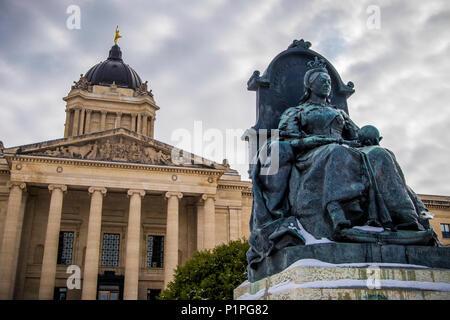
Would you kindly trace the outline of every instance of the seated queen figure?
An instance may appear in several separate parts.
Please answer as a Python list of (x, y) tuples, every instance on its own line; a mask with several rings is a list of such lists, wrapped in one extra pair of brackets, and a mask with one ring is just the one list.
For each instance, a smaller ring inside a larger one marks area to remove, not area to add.
[[(316, 58), (308, 64), (304, 79), (305, 93), (297, 106), (289, 108), (281, 115), (278, 127), (279, 139), (271, 139), (259, 150), (260, 157), (252, 172), (253, 190), (253, 206), (250, 224), (251, 234), (249, 239), (250, 249), (247, 254), (248, 264), (258, 263), (276, 250), (289, 246), (306, 244), (305, 233), (316, 239), (343, 242), (381, 242), (392, 244), (407, 244), (440, 245), (428, 221), (431, 216), (420, 199), (407, 185), (401, 169), (392, 152), (379, 146), (380, 137), (375, 127), (367, 126), (360, 130), (344, 111), (330, 104), (331, 80), (323, 61)], [(277, 166), (276, 170), (267, 172), (263, 169), (267, 164)]]

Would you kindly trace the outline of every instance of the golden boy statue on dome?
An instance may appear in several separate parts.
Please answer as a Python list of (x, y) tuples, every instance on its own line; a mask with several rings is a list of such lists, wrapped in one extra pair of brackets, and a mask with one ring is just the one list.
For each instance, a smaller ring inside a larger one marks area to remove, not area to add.
[(119, 33), (118, 24), (116, 27), (114, 41), (115, 45), (117, 45), (117, 43), (118, 39), (122, 37)]

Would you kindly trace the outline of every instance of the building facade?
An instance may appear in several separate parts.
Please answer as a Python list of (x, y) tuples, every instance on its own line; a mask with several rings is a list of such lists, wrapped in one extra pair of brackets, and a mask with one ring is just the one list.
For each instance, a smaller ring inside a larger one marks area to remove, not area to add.
[[(211, 249), (217, 245), (249, 236), (248, 223), (251, 210), (251, 184), (242, 180), (237, 171), (230, 168), (226, 163), (220, 164), (183, 151), (154, 139), (155, 116), (158, 109), (152, 93), (134, 70), (123, 62), (120, 48), (116, 45), (111, 48), (108, 59), (94, 66), (74, 84), (66, 98), (66, 119), (64, 137), (60, 139), (2, 149), (0, 159), (0, 298), (5, 299), (145, 299), (154, 297), (172, 280), (175, 267), (182, 264), (198, 250)], [(77, 275), (81, 281), (77, 286)]]
[[(157, 107), (152, 93), (134, 70), (123, 62), (120, 49), (116, 44), (111, 50), (107, 60), (94, 66), (74, 84), (66, 97), (66, 118), (64, 136), (60, 139), (9, 148), (0, 148), (0, 299), (152, 299), (172, 281), (175, 267), (182, 264), (198, 250), (211, 249), (217, 245), (249, 236), (249, 224), (252, 202), (250, 182), (241, 180), (239, 174), (225, 163), (220, 164), (180, 150), (153, 138)], [(420, 195), (423, 201), (435, 216), (431, 223), (443, 244), (450, 245), (450, 197)]]
[(424, 195), (418, 195), (421, 199), (430, 212), (434, 215), (434, 218), (430, 220), (430, 224), (433, 228), (437, 235), (441, 243), (445, 246), (450, 246), (450, 196)]

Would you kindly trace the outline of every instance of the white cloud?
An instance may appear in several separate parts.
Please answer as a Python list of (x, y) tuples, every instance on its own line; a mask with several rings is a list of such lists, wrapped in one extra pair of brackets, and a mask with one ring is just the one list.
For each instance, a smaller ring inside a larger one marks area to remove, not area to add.
[[(82, 30), (65, 31), (66, 8), (72, 1), (28, 3), (6, 2), (0, 16), (0, 33), (7, 42), (0, 53), (0, 105), (3, 115), (0, 119), (0, 138), (7, 146), (23, 144), (62, 136), (64, 120), (64, 104), (61, 99), (69, 90), (73, 80), (101, 60), (105, 59), (112, 44), (113, 29), (118, 23), (123, 37), (119, 41), (125, 62), (130, 64), (144, 80), (149, 80), (159, 107), (156, 124), (156, 138), (169, 143), (172, 131), (178, 128), (191, 128), (195, 120), (202, 120), (205, 128), (232, 129), (247, 129), (255, 123), (255, 93), (246, 91), (246, 82), (255, 68), (263, 72), (273, 58), (294, 40), (302, 38), (312, 42), (312, 49), (327, 57), (335, 66), (344, 82), (353, 81), (357, 91), (348, 101), (351, 117), (360, 125), (371, 123), (377, 126), (384, 137), (383, 145), (394, 152), (412, 188), (421, 193), (450, 195), (450, 167), (449, 135), (450, 109), (446, 108), (450, 97), (450, 3), (444, 0), (420, 1), (331, 1), (269, 0), (231, 1), (215, 0), (177, 1), (155, 0), (149, 1), (80, 1)], [(368, 5), (379, 5), (381, 10), (381, 29), (369, 30), (366, 26)], [(237, 166), (243, 178), (247, 177), (246, 166)]]

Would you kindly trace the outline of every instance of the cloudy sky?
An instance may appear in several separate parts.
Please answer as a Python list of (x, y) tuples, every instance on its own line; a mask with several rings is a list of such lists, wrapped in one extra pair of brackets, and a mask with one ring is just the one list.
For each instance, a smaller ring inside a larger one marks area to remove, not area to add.
[[(123, 36), (119, 41), (124, 60), (137, 71), (143, 80), (148, 80), (159, 107), (155, 128), (155, 138), (173, 145), (173, 133), (183, 128), (193, 132), (194, 121), (201, 121), (203, 131), (217, 129), (225, 135), (227, 129), (244, 130), (255, 124), (255, 93), (246, 90), (246, 82), (254, 70), (264, 71), (272, 59), (295, 39), (305, 39), (312, 43), (312, 49), (326, 57), (337, 69), (345, 83), (354, 81), (356, 92), (348, 101), (350, 115), (358, 125), (375, 124), (385, 138), (381, 144), (394, 152), (406, 176), (408, 184), (419, 194), (450, 195), (450, 1), (377, 1), (223, 0), (76, 1), (15, 1), (1, 0), (0, 5), (0, 140), (8, 147), (63, 137), (65, 116), (63, 97), (67, 94), (73, 81), (95, 64), (107, 58), (117, 23)], [(80, 8), (80, 29), (68, 29), (67, 20), (72, 21), (66, 9), (73, 4)], [(243, 178), (247, 178), (246, 165), (238, 162), (238, 156), (228, 154), (232, 165), (241, 172)]]

